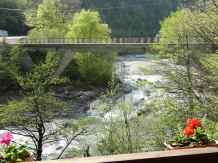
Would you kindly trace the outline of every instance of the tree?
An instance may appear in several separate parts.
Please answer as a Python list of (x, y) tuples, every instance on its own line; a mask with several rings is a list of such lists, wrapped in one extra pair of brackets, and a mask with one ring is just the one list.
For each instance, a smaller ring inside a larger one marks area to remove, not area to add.
[[(163, 70), (163, 74), (165, 74), (170, 81), (176, 85), (172, 86), (174, 85), (169, 86), (175, 88), (184, 93), (184, 97), (187, 97), (188, 101), (185, 103), (189, 104), (189, 108), (193, 111), (194, 103), (193, 99), (195, 93), (193, 83), (200, 76), (193, 75), (196, 71), (191, 63), (191, 58), (197, 54), (190, 50), (189, 44), (193, 41), (193, 38), (190, 26), (183, 22), (186, 22), (191, 13), (189, 10), (183, 9), (171, 14), (171, 16), (165, 19), (161, 24), (160, 36), (164, 38), (160, 40), (162, 44), (156, 49), (160, 49), (160, 53), (161, 57), (165, 57), (170, 58), (169, 63), (166, 63), (167, 69)], [(175, 47), (177, 48), (169, 48), (167, 47), (171, 42), (176, 44)], [(173, 71), (169, 72), (170, 68)], [(187, 45), (183, 47), (183, 45)]]
[(84, 9), (80, 12), (75, 13), (73, 20), (70, 22), (69, 27), (70, 31), (67, 33), (66, 37), (69, 38), (110, 38), (110, 34), (111, 30), (109, 28), (107, 24), (103, 24), (99, 16), (99, 13), (95, 11), (89, 11), (91, 10), (85, 11)]
[[(91, 53), (89, 52), (85, 53), (79, 52), (81, 53), (76, 53), (75, 57), (75, 61), (78, 66), (79, 78), (82, 81), (89, 84), (105, 84), (109, 81), (111, 80), (114, 71), (113, 62), (115, 58), (115, 54), (104, 53)], [(107, 24), (102, 23), (98, 12), (89, 10), (87, 11), (83, 10), (80, 12), (75, 13), (73, 20), (69, 25), (69, 31), (66, 36), (68, 38), (79, 38), (90, 39), (95, 38), (93, 39), (102, 38), (110, 38), (110, 32), (111, 32)], [(69, 70), (72, 71), (74, 70)]]
[(38, 5), (38, 8), (36, 12), (31, 11), (27, 11), (25, 12), (26, 24), (33, 29), (29, 31), (28, 36), (31, 38), (63, 38), (67, 31), (68, 30), (66, 24), (67, 20), (70, 19), (72, 13), (70, 12), (65, 12), (68, 8), (64, 5), (60, 3), (60, 0), (43, 0), (43, 3)]
[[(215, 72), (217, 71), (217, 67), (215, 63), (218, 55), (212, 53), (216, 51), (216, 40), (217, 8), (218, 1), (207, 1), (199, 1), (192, 7), (185, 7), (180, 8), (174, 13), (172, 12), (170, 16), (161, 22), (161, 28), (160, 33), (161, 41), (161, 45), (157, 45), (153, 48), (159, 51), (159, 52), (156, 58), (162, 61), (158, 65), (155, 70), (165, 77), (167, 82), (161, 85), (156, 83), (154, 86), (163, 88), (166, 92), (166, 94), (172, 92), (165, 100), (155, 101), (157, 111), (164, 113), (160, 115), (171, 131), (168, 131), (173, 135), (177, 125), (185, 122), (189, 118), (195, 117), (202, 118), (206, 115), (208, 119), (216, 123), (218, 116), (216, 109), (217, 94), (216, 91), (216, 82)], [(173, 46), (169, 46), (169, 44), (176, 44)], [(215, 62), (210, 61), (212, 57)], [(163, 58), (168, 60), (161, 60)]]
[(59, 156), (56, 158), (60, 158), (63, 153), (74, 139), (80, 135), (84, 134), (89, 132), (88, 126), (92, 121), (91, 119), (79, 120), (76, 122), (71, 121), (68, 117), (70, 118), (71, 112), (68, 108), (66, 103), (54, 97), (49, 93), (51, 91), (50, 87), (59, 84), (65, 83), (69, 80), (67, 78), (55, 77), (52, 76), (53, 73), (59, 60), (57, 56), (51, 53), (49, 53), (46, 58), (46, 62), (35, 66), (34, 70), (26, 74), (26, 76), (17, 76), (18, 81), (22, 89), (22, 94), (23, 96), (21, 100), (14, 100), (0, 106), (1, 113), (0, 118), (1, 116), (1, 128), (11, 132), (12, 133), (24, 136), (32, 140), (36, 156), (36, 160), (40, 161), (42, 158), (42, 152), (45, 145), (50, 143), (59, 141), (64, 140), (66, 144)]

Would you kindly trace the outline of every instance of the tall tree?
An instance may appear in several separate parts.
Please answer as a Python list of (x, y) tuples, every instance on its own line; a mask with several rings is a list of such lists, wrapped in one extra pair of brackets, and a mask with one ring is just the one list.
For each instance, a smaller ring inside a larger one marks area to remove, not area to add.
[(56, 158), (60, 158), (63, 153), (74, 139), (80, 135), (88, 132), (87, 128), (92, 120), (87, 119), (75, 122), (71, 121), (68, 117), (71, 115), (71, 111), (67, 108), (67, 104), (54, 97), (49, 93), (51, 90), (51, 86), (68, 82), (67, 81), (67, 78), (55, 77), (52, 76), (53, 73), (59, 60), (57, 56), (51, 53), (49, 53), (46, 58), (45, 62), (38, 65), (30, 72), (25, 75), (27, 76), (17, 76), (19, 83), (22, 88), (22, 100), (14, 100), (0, 106), (1, 113), (0, 118), (1, 116), (1, 128), (11, 132), (12, 133), (24, 136), (32, 140), (32, 142), (29, 142), (34, 148), (36, 160), (40, 161), (42, 159), (42, 155), (43, 149), (46, 144), (55, 143), (61, 140), (65, 141), (65, 146), (60, 154)]
[[(161, 22), (161, 28), (160, 32), (161, 40), (161, 45), (156, 45), (155, 49), (159, 51), (157, 58), (168, 58), (162, 61), (157, 70), (169, 81), (162, 86), (168, 93), (173, 91), (175, 95), (161, 101), (163, 105), (159, 104), (166, 114), (163, 114), (164, 119), (171, 129), (176, 129), (176, 124), (186, 121), (187, 118), (196, 117), (202, 118), (205, 115), (214, 122), (218, 122), (218, 114), (216, 109), (217, 93), (216, 85), (217, 79), (215, 76), (217, 69), (216, 63), (217, 54), (212, 54), (217, 50), (216, 43), (216, 28), (218, 11), (217, 8), (218, 0), (211, 1), (209, 0), (204, 1), (197, 1), (194, 6), (185, 6), (181, 8), (176, 12), (172, 12), (170, 16)], [(169, 46), (169, 44), (176, 44), (173, 46)], [(212, 57), (215, 62), (210, 61)]]
[(35, 12), (31, 10), (29, 12), (28, 9), (25, 13), (26, 21), (27, 26), (34, 28), (29, 32), (28, 36), (31, 38), (63, 38), (66, 33), (68, 29), (66, 25), (67, 19), (70, 19), (71, 15), (71, 12), (66, 12), (67, 8), (68, 9), (66, 5), (60, 3), (60, 0), (43, 0), (43, 3), (38, 5), (38, 9)]
[(110, 34), (111, 30), (109, 28), (107, 24), (102, 23), (98, 12), (88, 10), (88, 11), (83, 10), (80, 12), (75, 13), (74, 17), (72, 21), (69, 25), (69, 27), (70, 31), (67, 33), (66, 37), (69, 38), (110, 38)]

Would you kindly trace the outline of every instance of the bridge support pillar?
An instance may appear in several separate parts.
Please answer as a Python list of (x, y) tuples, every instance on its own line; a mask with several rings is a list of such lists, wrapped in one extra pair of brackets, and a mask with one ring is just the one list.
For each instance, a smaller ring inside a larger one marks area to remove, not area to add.
[(23, 55), (22, 53), (22, 58), (24, 66), (24, 68), (28, 71), (32, 70), (32, 69), (34, 66), (34, 64), (28, 52), (26, 51)]
[(64, 70), (73, 58), (76, 53), (77, 52), (71, 52), (70, 51), (66, 52), (66, 53), (59, 63), (59, 64), (54, 74), (52, 75), (55, 76), (59, 76)]

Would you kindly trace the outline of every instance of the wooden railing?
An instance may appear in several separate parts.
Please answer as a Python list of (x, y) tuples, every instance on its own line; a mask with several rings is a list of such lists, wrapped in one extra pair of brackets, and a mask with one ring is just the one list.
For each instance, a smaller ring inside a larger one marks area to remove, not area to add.
[(218, 148), (216, 147), (209, 147), (205, 148), (194, 148), (190, 149), (174, 150), (151, 152), (142, 153), (130, 154), (117, 155), (109, 156), (89, 157), (85, 158), (65, 159), (54, 160), (42, 161), (39, 163), (218, 163)]

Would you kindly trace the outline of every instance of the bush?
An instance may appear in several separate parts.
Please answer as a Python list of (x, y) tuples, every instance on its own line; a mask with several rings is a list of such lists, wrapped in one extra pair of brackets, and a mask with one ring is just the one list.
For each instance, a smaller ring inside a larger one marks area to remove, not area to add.
[(75, 56), (76, 62), (78, 65), (78, 71), (80, 80), (81, 80), (88, 84), (97, 85), (104, 85), (108, 83), (112, 78), (113, 77), (114, 69), (113, 63), (115, 56), (115, 54), (107, 54), (105, 55), (93, 53), (77, 53)]

